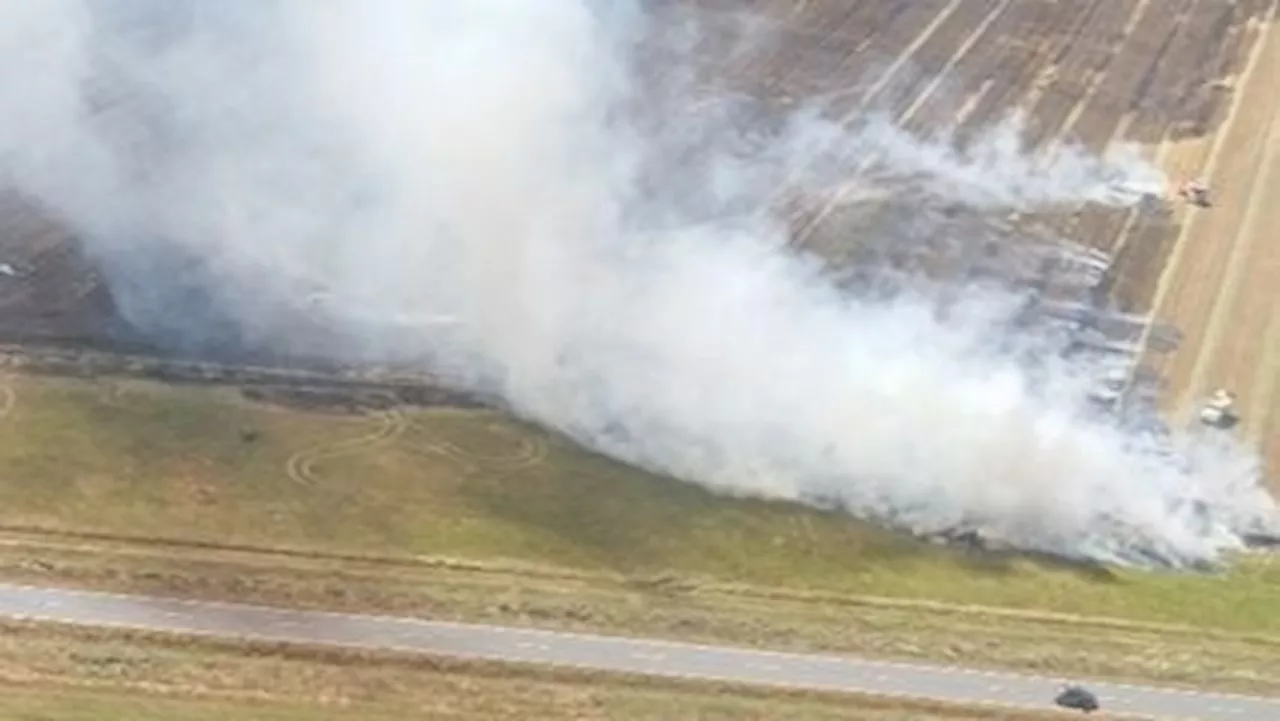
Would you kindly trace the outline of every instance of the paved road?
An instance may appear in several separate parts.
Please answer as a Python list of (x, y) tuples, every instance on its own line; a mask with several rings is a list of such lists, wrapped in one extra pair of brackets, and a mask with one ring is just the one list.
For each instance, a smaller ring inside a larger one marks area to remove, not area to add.
[[(567, 666), (775, 686), (907, 696), (966, 703), (990, 703), (1028, 708), (1048, 708), (1061, 680), (945, 667), (862, 660), (844, 657), (783, 653), (669, 642), (430, 621), (410, 618), (345, 614), (0, 584), (0, 617), (287, 642), (322, 644)], [(1161, 718), (1254, 721), (1280, 721), (1280, 699), (1191, 692), (1115, 684), (1089, 683), (1107, 710)]]

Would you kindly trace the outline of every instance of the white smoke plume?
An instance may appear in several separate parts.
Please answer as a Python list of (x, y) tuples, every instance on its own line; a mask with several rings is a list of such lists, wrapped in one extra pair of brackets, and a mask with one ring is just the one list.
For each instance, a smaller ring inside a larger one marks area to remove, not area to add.
[[(959, 153), (944, 143), (921, 141), (874, 114), (838, 126), (816, 104), (769, 122), (743, 123), (750, 102), (726, 93), (695, 101), (697, 24), (662, 28), (645, 4), (579, 0), (13, 0), (0, 4), (0, 170), (12, 186), (72, 222), (109, 279), (123, 314), (153, 337), (195, 348), (237, 342), (421, 363), (504, 398), (517, 411), (616, 457), (722, 491), (828, 504), (915, 531), (969, 524), (1025, 548), (1110, 562), (1183, 568), (1217, 561), (1275, 522), (1273, 503), (1258, 485), (1258, 459), (1233, 443), (1127, 431), (1089, 412), (1082, 398), (1092, 367), (1036, 351), (1044, 339), (1009, 329), (1017, 299), (998, 291), (967, 287), (943, 317), (930, 297), (908, 291), (879, 301), (843, 292), (818, 262), (787, 250), (787, 223), (767, 206), (785, 180), (807, 189), (894, 177), (950, 202), (1024, 210), (1089, 201), (1122, 205), (1163, 184), (1161, 175), (1132, 156), (1105, 161), (1064, 146), (1030, 157), (1019, 147), (1016, 124), (997, 127)], [(636, 49), (668, 32), (677, 39), (646, 61)], [(319, 336), (299, 325), (299, 307), (325, 329)]]

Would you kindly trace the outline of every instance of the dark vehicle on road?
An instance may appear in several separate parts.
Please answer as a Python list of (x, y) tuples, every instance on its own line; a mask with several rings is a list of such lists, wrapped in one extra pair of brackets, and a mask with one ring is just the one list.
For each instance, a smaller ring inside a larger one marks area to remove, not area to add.
[(1100, 706), (1096, 696), (1091, 692), (1080, 686), (1074, 685), (1067, 685), (1054, 699), (1056, 704), (1065, 708), (1081, 710), (1087, 713), (1098, 710)]

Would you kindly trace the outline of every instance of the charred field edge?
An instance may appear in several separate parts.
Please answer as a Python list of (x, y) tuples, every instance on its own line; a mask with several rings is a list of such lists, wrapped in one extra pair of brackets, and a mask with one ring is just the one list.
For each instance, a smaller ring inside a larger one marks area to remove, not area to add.
[(17, 344), (0, 346), (0, 367), (31, 374), (82, 379), (119, 377), (182, 385), (236, 387), (247, 400), (314, 412), (360, 413), (384, 410), (394, 407), (430, 407), (483, 408), (509, 411), (497, 397), (481, 396), (452, 389), (439, 379), (422, 376), (407, 376), (371, 369), (328, 370), (313, 368), (224, 363), (172, 356), (117, 353), (70, 346)]

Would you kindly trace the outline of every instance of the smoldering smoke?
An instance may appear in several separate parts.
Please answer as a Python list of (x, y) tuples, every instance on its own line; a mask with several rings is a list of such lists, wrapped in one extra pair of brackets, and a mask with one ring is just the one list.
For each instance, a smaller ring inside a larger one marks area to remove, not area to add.
[[(1273, 502), (1260, 487), (1258, 458), (1228, 439), (1126, 430), (1089, 412), (1083, 399), (1092, 367), (1056, 356), (1034, 331), (1010, 331), (1018, 299), (992, 288), (964, 287), (942, 319), (933, 296), (909, 290), (878, 299), (840, 289), (821, 263), (788, 250), (786, 220), (769, 209), (779, 186), (815, 189), (855, 181), (893, 189), (892, 178), (949, 203), (1023, 209), (1084, 202), (1127, 203), (1164, 179), (1133, 156), (1101, 160), (1065, 146), (1032, 157), (1022, 151), (1015, 124), (998, 127), (960, 153), (945, 143), (924, 142), (872, 114), (838, 125), (817, 105), (745, 127), (733, 96), (705, 90), (696, 22), (662, 26), (647, 4), (588, 0), (221, 0), (45, 0), (0, 5), (0, 159), (9, 185), (54, 210), (79, 230), (130, 322), (159, 340), (194, 349), (243, 345), (422, 363), (475, 389), (499, 394), (518, 411), (615, 457), (722, 491), (838, 505), (850, 513), (917, 530), (971, 525), (1024, 548), (1118, 563), (1185, 568), (1218, 561), (1276, 523)], [(663, 37), (663, 76), (637, 51)], [(909, 243), (911, 229), (879, 227), (866, 232)]]

